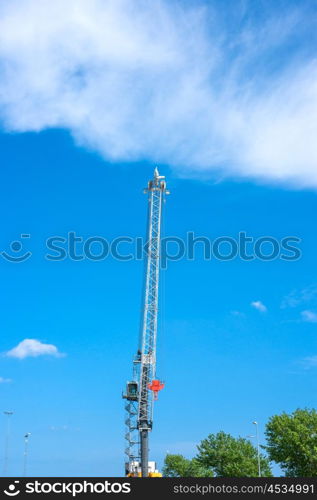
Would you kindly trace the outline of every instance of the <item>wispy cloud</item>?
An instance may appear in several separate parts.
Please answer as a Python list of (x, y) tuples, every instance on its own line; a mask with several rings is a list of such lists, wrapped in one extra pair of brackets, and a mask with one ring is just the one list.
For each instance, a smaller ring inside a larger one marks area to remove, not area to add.
[(50, 431), (56, 432), (63, 431), (80, 431), (80, 428), (78, 427), (72, 427), (68, 425), (63, 425), (55, 426), (57, 425), (53, 425), (49, 427)]
[(312, 368), (317, 367), (317, 355), (312, 356), (304, 358), (301, 362), (301, 364), (305, 369), (309, 369)]
[(254, 308), (261, 312), (265, 312), (267, 311), (267, 307), (260, 301), (252, 301), (250, 305)]
[(281, 308), (295, 308), (305, 303), (313, 303), (313, 304), (317, 303), (317, 287), (315, 283), (311, 285), (306, 287), (300, 290), (294, 290), (286, 296), (284, 298), (281, 305)]
[(4, 383), (8, 383), (12, 382), (12, 380), (8, 378), (0, 377), (0, 384)]
[(17, 346), (7, 352), (5, 356), (14, 358), (23, 359), (29, 357), (36, 357), (40, 356), (47, 355), (58, 357), (64, 356), (58, 351), (57, 347), (51, 344), (46, 344), (39, 341), (35, 339), (25, 339), (20, 342)]
[(305, 310), (301, 312), (301, 316), (303, 321), (313, 323), (317, 323), (317, 313), (309, 310)]
[(245, 317), (245, 314), (242, 312), (237, 310), (233, 310), (229, 312), (231, 313), (230, 314), (233, 316), (243, 318)]
[[(79, 144), (97, 151), (109, 160), (135, 160), (146, 159), (171, 165), (181, 176), (236, 176), (317, 188), (317, 149), (315, 145), (317, 133), (317, 65), (313, 51), (314, 29), (308, 9), (283, 10), (281, 2), (271, 2), (272, 10), (261, 8), (253, 18), (254, 2), (233, 2), (234, 9), (217, 9), (208, 2), (187, 3), (163, 0), (141, 1), (127, 0), (41, 0), (11, 0), (0, 5), (0, 113), (4, 128), (9, 131), (39, 131), (51, 127), (68, 129)], [(305, 32), (311, 35), (305, 45)]]

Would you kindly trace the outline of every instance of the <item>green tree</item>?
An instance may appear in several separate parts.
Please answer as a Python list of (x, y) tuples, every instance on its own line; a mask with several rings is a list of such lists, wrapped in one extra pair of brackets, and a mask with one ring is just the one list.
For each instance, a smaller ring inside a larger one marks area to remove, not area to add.
[(267, 446), (265, 447), (271, 460), (277, 462), (288, 477), (317, 477), (317, 412), (313, 409), (298, 409), (291, 414), (283, 413), (279, 415), (272, 416), (269, 420), (266, 427)]
[(195, 458), (190, 460), (179, 454), (167, 454), (165, 458), (163, 470), (163, 476), (166, 477), (212, 477), (213, 475), (211, 471), (205, 468), (200, 464), (199, 464)]
[[(215, 434), (210, 434), (207, 439), (203, 440), (198, 447), (198, 454), (196, 458), (201, 465), (212, 470), (216, 476), (223, 477), (254, 477), (258, 476), (258, 459), (257, 450), (249, 440), (240, 437), (236, 438), (223, 432)], [(271, 477), (272, 475), (268, 459), (262, 453), (260, 456), (261, 471), (261, 475), (267, 477)]]

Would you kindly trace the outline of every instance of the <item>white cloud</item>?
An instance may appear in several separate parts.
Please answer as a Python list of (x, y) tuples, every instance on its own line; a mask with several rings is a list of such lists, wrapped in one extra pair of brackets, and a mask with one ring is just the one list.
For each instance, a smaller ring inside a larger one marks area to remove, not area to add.
[[(295, 50), (293, 57), (290, 48), (300, 46), (299, 40), (306, 37), (302, 27), (309, 31), (309, 12), (303, 22), (298, 18), (305, 10), (279, 12), (274, 7), (271, 16), (250, 27), (250, 16), (245, 16), (242, 8), (245, 2), (238, 3), (233, 14), (227, 8), (225, 21), (222, 9), (214, 10), (207, 1), (207, 7), (166, 0), (66, 0), (12, 0), (0, 4), (0, 112), (5, 129), (9, 131), (38, 131), (53, 127), (68, 129), (78, 144), (96, 150), (108, 160), (147, 160), (172, 165), (181, 176), (239, 176), (302, 186), (317, 187), (317, 64), (313, 57)], [(241, 16), (228, 25), (228, 15), (239, 15), (241, 9)], [(284, 59), (278, 60), (284, 49)]]
[(250, 305), (254, 308), (261, 312), (265, 312), (267, 311), (267, 307), (260, 301), (252, 301)]
[(0, 377), (0, 384), (3, 383), (8, 383), (12, 382), (12, 380), (8, 378), (6, 378)]
[(5, 356), (21, 359), (28, 357), (36, 357), (44, 355), (49, 355), (59, 357), (63, 355), (58, 351), (57, 347), (51, 344), (46, 344), (39, 341), (35, 339), (25, 339), (20, 342), (17, 346), (7, 352)]
[(317, 313), (309, 310), (305, 310), (301, 312), (301, 316), (303, 321), (313, 323), (317, 323)]

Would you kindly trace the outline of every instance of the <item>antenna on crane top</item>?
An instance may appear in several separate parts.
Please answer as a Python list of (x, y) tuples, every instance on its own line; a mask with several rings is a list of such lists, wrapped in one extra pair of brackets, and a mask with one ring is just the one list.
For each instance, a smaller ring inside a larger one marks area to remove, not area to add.
[(162, 475), (156, 470), (155, 462), (149, 462), (148, 449), (148, 437), (153, 425), (153, 400), (157, 399), (159, 391), (164, 388), (164, 384), (156, 378), (156, 352), (158, 305), (158, 299), (160, 268), (160, 254), (162, 211), (162, 207), (165, 195), (170, 193), (166, 188), (165, 177), (160, 175), (156, 166), (153, 177), (144, 192), (148, 194), (148, 208), (147, 239), (148, 245), (146, 257), (145, 276), (145, 284), (141, 328), (141, 342), (133, 363), (133, 378), (127, 384), (126, 393), (122, 396), (127, 400), (125, 405), (126, 415), (125, 423), (127, 428), (125, 436), (127, 443), (125, 451), (128, 458), (125, 469), (127, 476), (153, 477)]

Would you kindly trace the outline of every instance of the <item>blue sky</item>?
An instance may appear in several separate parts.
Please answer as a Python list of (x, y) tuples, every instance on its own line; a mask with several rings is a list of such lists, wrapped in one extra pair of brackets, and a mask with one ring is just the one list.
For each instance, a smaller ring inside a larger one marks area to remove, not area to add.
[[(19, 33), (20, 14), (14, 1), (1, 8), (4, 39), (0, 55), (1, 116), (2, 130), (0, 137), (2, 176), (0, 201), (2, 216), (0, 251), (10, 252), (10, 243), (29, 233), (22, 246), (33, 255), (19, 264), (0, 259), (2, 289), (0, 383), (2, 410), (13, 409), (9, 473), (16, 476), (23, 472), (23, 433), (31, 431), (28, 475), (49, 476), (88, 476), (121, 475), (123, 470), (124, 417), (121, 393), (130, 374), (139, 328), (143, 262), (119, 262), (111, 258), (100, 261), (45, 260), (45, 240), (52, 235), (66, 236), (70, 230), (85, 238), (97, 235), (110, 240), (118, 236), (144, 236), (147, 199), (142, 193), (156, 163), (166, 177), (172, 194), (166, 201), (165, 235), (184, 237), (187, 231), (214, 239), (222, 235), (236, 238), (240, 230), (255, 238), (268, 235), (280, 239), (288, 235), (300, 238), (301, 259), (294, 261), (205, 261), (199, 249), (194, 261), (170, 262), (164, 274), (158, 345), (158, 374), (167, 384), (156, 403), (154, 428), (151, 438), (151, 457), (161, 464), (166, 451), (193, 456), (196, 444), (210, 432), (224, 431), (243, 436), (253, 433), (252, 420), (258, 420), (262, 439), (265, 421), (274, 413), (314, 405), (317, 347), (316, 343), (317, 283), (315, 257), (316, 165), (312, 131), (316, 129), (315, 68), (311, 50), (317, 48), (311, 26), (313, 2), (304, 2), (299, 12), (295, 2), (269, 2), (264, 14), (254, 11), (249, 2), (238, 2), (235, 10), (221, 2), (198, 2), (206, 9), (200, 12), (191, 2), (155, 3), (155, 9), (136, 9), (135, 26), (154, 17), (156, 7), (162, 15), (158, 22), (170, 36), (163, 41), (158, 37), (150, 51), (141, 48), (153, 32), (148, 24), (143, 38), (125, 46), (125, 38), (133, 26), (127, 20), (131, 2), (120, 2), (120, 9), (111, 1), (101, 16), (125, 22), (126, 31), (119, 32), (117, 44), (110, 40), (92, 36), (92, 51), (99, 56), (92, 66), (78, 56), (73, 40), (85, 43), (78, 35), (75, 12), (66, 10), (64, 19), (75, 24), (65, 45), (56, 43), (56, 33), (66, 28), (57, 24), (59, 1), (49, 20), (41, 10), (35, 14), (33, 1), (22, 2), (38, 36), (45, 38), (43, 53), (52, 64), (52, 73), (46, 75), (46, 59), (31, 60), (34, 37), (26, 30)], [(63, 356), (11, 357), (5, 355), (26, 338), (55, 346)], [(188, 25), (201, 27), (189, 43), (196, 62), (193, 79), (183, 80), (189, 63), (184, 55)], [(265, 14), (267, 31), (276, 34), (276, 41), (264, 49), (253, 41), (261, 16)], [(211, 10), (225, 20), (225, 42), (212, 29)], [(269, 63), (270, 71), (251, 75), (256, 52)], [(82, 94), (61, 63), (65, 55), (75, 62), (70, 71), (80, 76)], [(233, 64), (225, 93), (218, 88), (225, 62)], [(170, 80), (167, 74), (175, 62), (175, 86), (161, 87)], [(218, 56), (211, 61), (205, 56), (216, 39)], [(235, 115), (228, 114), (229, 106), (219, 109), (216, 102), (234, 104)], [(83, 13), (92, 21), (96, 13), (80, 3)], [(285, 91), (286, 97), (275, 117), (273, 110)], [(249, 122), (258, 126), (248, 143)], [(250, 305), (257, 300), (266, 306), (265, 312)], [(176, 101), (177, 88), (187, 89), (182, 99)], [(285, 25), (275, 26), (272, 19), (285, 17)], [(1, 418), (1, 435), (4, 444), (5, 418)], [(175, 28), (178, 9), (182, 9), (179, 28)], [(124, 75), (124, 86), (111, 85)], [(141, 83), (127, 90), (137, 75)], [(214, 143), (208, 129), (214, 133), (220, 127)], [(91, 71), (97, 83), (91, 88)], [(280, 26), (286, 29), (278, 41)], [(131, 61), (139, 63), (131, 73)], [(111, 76), (105, 80), (101, 68)], [(282, 140), (270, 142), (272, 135)], [(242, 152), (234, 160), (240, 144)], [(97, 12), (101, 3), (93, 2)], [(251, 87), (243, 94), (247, 81)], [(37, 20), (45, 27), (40, 32)], [(301, 99), (294, 98), (298, 89)]]

